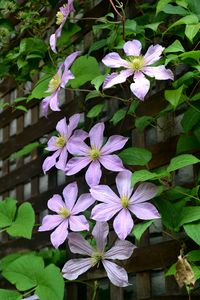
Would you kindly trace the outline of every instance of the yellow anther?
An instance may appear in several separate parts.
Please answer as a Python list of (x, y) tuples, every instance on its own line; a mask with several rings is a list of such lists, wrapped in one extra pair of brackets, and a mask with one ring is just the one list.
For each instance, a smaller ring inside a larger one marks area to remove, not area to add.
[(93, 251), (91, 258), (93, 267), (94, 265), (95, 267), (95, 265), (100, 263), (100, 262), (103, 258), (103, 253), (102, 253), (98, 251), (94, 252)]
[(122, 196), (124, 197), (121, 197), (121, 204), (123, 208), (127, 208), (129, 204), (129, 200), (126, 196)]
[(53, 93), (59, 86), (61, 82), (61, 79), (57, 73), (50, 81), (48, 87), (48, 92), (49, 92)]
[(142, 69), (143, 68), (145, 64), (144, 57), (142, 56), (130, 56), (128, 59), (130, 68), (134, 70), (134, 71), (138, 71)]
[(63, 136), (59, 136), (56, 140), (56, 141), (55, 145), (60, 148), (61, 148), (65, 146), (66, 142), (65, 138)]
[(62, 207), (59, 211), (59, 215), (64, 218), (68, 218), (70, 215), (71, 214), (69, 210), (68, 209), (63, 207), (63, 209)]
[(89, 151), (89, 156), (93, 159), (91, 160), (95, 160), (98, 159), (100, 155), (100, 151), (97, 149), (93, 148)]
[(59, 11), (58, 13), (57, 11), (56, 18), (56, 24), (59, 25), (63, 22), (64, 18), (64, 17), (63, 13)]

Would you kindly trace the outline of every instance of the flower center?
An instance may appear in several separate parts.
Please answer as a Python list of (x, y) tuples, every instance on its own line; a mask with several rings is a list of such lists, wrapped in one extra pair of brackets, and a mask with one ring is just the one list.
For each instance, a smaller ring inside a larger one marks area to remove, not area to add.
[(61, 82), (61, 79), (59, 75), (57, 74), (55, 75), (54, 75), (52, 79), (50, 81), (48, 87), (48, 92), (49, 92), (53, 93), (59, 86)]
[(65, 138), (63, 136), (59, 136), (56, 140), (56, 141), (55, 145), (60, 148), (61, 148), (65, 146), (66, 142)]
[(64, 18), (64, 16), (62, 12), (60, 10), (58, 13), (57, 11), (56, 18), (56, 24), (59, 25), (63, 22)]
[(127, 59), (129, 60), (129, 64), (130, 68), (134, 70), (134, 71), (138, 71), (142, 69), (143, 68), (145, 64), (144, 57), (142, 56), (131, 56)]
[(91, 257), (92, 263), (92, 265), (95, 266), (95, 265), (100, 263), (100, 262), (103, 258), (103, 253), (96, 251), (97, 252), (93, 252)]
[(122, 196), (124, 197), (121, 197), (121, 204), (123, 208), (127, 208), (129, 204), (129, 200), (126, 196)]
[(93, 161), (94, 160), (95, 160), (99, 158), (100, 156), (100, 151), (98, 150), (99, 149), (93, 148), (89, 151), (89, 155)]
[(69, 209), (63, 207), (63, 209), (62, 207), (59, 211), (59, 215), (64, 218), (68, 218), (69, 217), (71, 213)]

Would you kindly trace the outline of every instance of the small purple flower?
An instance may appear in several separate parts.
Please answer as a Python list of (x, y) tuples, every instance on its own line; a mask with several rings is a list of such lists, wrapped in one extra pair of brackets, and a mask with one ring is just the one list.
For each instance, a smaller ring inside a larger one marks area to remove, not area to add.
[(61, 35), (62, 29), (67, 19), (68, 15), (72, 12), (74, 12), (73, 1), (74, 0), (68, 0), (68, 3), (63, 5), (63, 6), (59, 8), (59, 10), (56, 15), (57, 18), (56, 23), (59, 26), (55, 32), (55, 33), (50, 36), (50, 46), (53, 52), (56, 53), (57, 53), (56, 49), (56, 45), (57, 37), (58, 39)]
[(63, 192), (64, 202), (59, 194), (55, 194), (48, 202), (48, 208), (58, 214), (44, 216), (41, 227), (37, 230), (42, 231), (48, 231), (53, 229), (57, 227), (51, 235), (51, 241), (54, 247), (57, 248), (65, 241), (68, 235), (68, 227), (73, 231), (78, 231), (89, 230), (89, 225), (84, 215), (76, 215), (81, 212), (85, 211), (88, 207), (92, 205), (95, 201), (89, 193), (83, 194), (79, 197), (77, 201), (78, 189), (77, 184), (78, 183), (74, 182), (69, 184), (64, 188)]
[(110, 53), (103, 58), (102, 62), (107, 66), (111, 68), (120, 68), (122, 67), (126, 69), (121, 71), (118, 73), (112, 73), (106, 77), (103, 86), (103, 90), (111, 87), (114, 85), (125, 82), (128, 77), (133, 75), (134, 82), (130, 86), (132, 93), (137, 96), (140, 100), (144, 100), (144, 98), (149, 90), (150, 86), (150, 82), (144, 75), (144, 74), (149, 77), (153, 77), (158, 80), (174, 79), (173, 73), (170, 69), (166, 69), (164, 65), (156, 66), (150, 66), (161, 58), (161, 55), (164, 49), (161, 45), (150, 46), (144, 56), (141, 55), (141, 50), (142, 46), (139, 40), (133, 40), (125, 43), (123, 49), (127, 57), (124, 59), (121, 58), (118, 53), (114, 52)]
[(72, 64), (76, 58), (81, 53), (80, 51), (76, 51), (71, 54), (65, 59), (64, 63), (62, 63), (57, 72), (50, 81), (49, 83), (47, 92), (51, 92), (51, 95), (43, 99), (42, 104), (42, 111), (45, 117), (47, 117), (48, 108), (50, 105), (50, 108), (54, 111), (60, 111), (59, 107), (59, 100), (58, 98), (61, 88), (65, 89), (65, 86), (70, 79), (74, 79), (74, 75), (72, 73), (69, 69), (69, 68)]
[(102, 174), (101, 168), (101, 164), (107, 169), (112, 171), (117, 172), (124, 170), (124, 168), (121, 159), (117, 155), (111, 154), (115, 151), (119, 150), (123, 148), (128, 139), (122, 136), (118, 135), (114, 135), (109, 138), (105, 145), (103, 145), (103, 134), (105, 127), (104, 123), (99, 123), (92, 127), (89, 133), (90, 143), (90, 148), (86, 143), (82, 141), (78, 141), (74, 140), (69, 144), (68, 151), (72, 154), (76, 156), (68, 161), (66, 169), (66, 175), (72, 175), (77, 173), (86, 166), (90, 164), (85, 176), (87, 184), (90, 186), (97, 185), (100, 181)]
[(116, 213), (117, 215), (114, 219), (113, 226), (116, 233), (120, 239), (124, 240), (131, 231), (134, 225), (131, 215), (132, 212), (138, 219), (146, 220), (160, 218), (160, 216), (156, 208), (153, 204), (145, 202), (151, 199), (157, 194), (158, 189), (155, 184), (149, 183), (144, 183), (138, 186), (132, 196), (133, 189), (131, 187), (131, 177), (132, 173), (127, 170), (118, 174), (116, 178), (116, 184), (120, 197), (111, 190), (109, 186), (105, 185), (101, 185), (93, 187), (90, 190), (92, 196), (97, 200), (103, 202), (103, 203), (96, 205), (93, 209), (91, 215), (92, 219), (99, 221), (105, 221), (110, 220)]
[(67, 118), (64, 118), (58, 122), (56, 126), (56, 130), (58, 131), (59, 135), (58, 137), (54, 136), (50, 138), (48, 142), (48, 146), (46, 150), (55, 152), (53, 155), (49, 156), (44, 160), (42, 168), (45, 174), (48, 170), (49, 170), (54, 166), (58, 169), (65, 171), (68, 155), (68, 147), (70, 143), (71, 142), (75, 139), (76, 140), (84, 140), (88, 135), (85, 131), (81, 130), (74, 130), (77, 126), (80, 118), (80, 114), (75, 114), (69, 118), (69, 123), (67, 126), (66, 119)]
[(92, 234), (96, 240), (96, 247), (93, 248), (80, 234), (74, 233), (70, 233), (68, 239), (70, 251), (73, 253), (89, 256), (89, 258), (72, 259), (67, 262), (62, 269), (63, 277), (69, 280), (73, 280), (85, 272), (89, 269), (97, 265), (98, 266), (101, 261), (107, 273), (108, 277), (113, 284), (117, 286), (124, 287), (129, 285), (127, 271), (126, 273), (125, 269), (110, 261), (115, 259), (122, 260), (128, 259), (132, 254), (136, 246), (128, 241), (117, 240), (114, 246), (109, 250), (105, 252), (105, 248), (107, 241), (107, 237), (109, 232), (109, 228), (107, 222), (97, 222), (93, 230)]

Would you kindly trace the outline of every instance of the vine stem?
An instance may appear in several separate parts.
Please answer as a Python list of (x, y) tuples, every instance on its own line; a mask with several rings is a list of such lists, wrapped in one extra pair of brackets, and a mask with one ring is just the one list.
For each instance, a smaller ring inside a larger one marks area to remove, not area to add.
[(123, 38), (125, 41), (125, 22), (126, 18), (125, 17), (125, 13), (123, 9), (123, 4), (122, 4), (117, 0), (116, 1), (121, 9), (122, 10), (122, 14), (119, 12), (116, 6), (113, 2), (113, 0), (109, 0), (114, 10), (121, 19), (123, 31)]
[(95, 300), (97, 292), (98, 286), (98, 282), (96, 281), (94, 282), (93, 293), (92, 300)]

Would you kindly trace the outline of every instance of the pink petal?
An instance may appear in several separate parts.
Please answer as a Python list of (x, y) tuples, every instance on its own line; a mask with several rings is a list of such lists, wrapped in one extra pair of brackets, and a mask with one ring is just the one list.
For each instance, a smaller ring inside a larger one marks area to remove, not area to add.
[(69, 218), (69, 225), (71, 230), (74, 231), (82, 231), (87, 230), (88, 232), (89, 228), (89, 225), (87, 219), (86, 220), (85, 216), (81, 215), (77, 216), (71, 215)]
[(42, 100), (41, 107), (42, 113), (47, 119), (49, 105), (51, 97), (51, 95), (47, 97)]
[(150, 203), (141, 203), (137, 204), (131, 204), (130, 203), (129, 208), (136, 217), (143, 220), (148, 220), (160, 218), (160, 215), (158, 211), (154, 205)]
[[(77, 129), (76, 131), (75, 129), (73, 136), (70, 138), (77, 139), (81, 139), (82, 141), (86, 139), (88, 137), (88, 133), (81, 129)], [(68, 143), (70, 141), (69, 139)]]
[(67, 262), (64, 266), (62, 270), (63, 276), (65, 278), (69, 280), (74, 280), (78, 278), (78, 276), (84, 273), (89, 269), (92, 267), (91, 260), (91, 258), (85, 258), (81, 259), (72, 259)]
[(82, 141), (79, 140), (81, 139), (70, 139), (67, 146), (68, 148), (68, 150), (72, 155), (87, 156), (89, 155), (90, 148)]
[(64, 196), (66, 206), (68, 207), (70, 211), (72, 210), (76, 201), (78, 194), (78, 187), (76, 182), (74, 182), (69, 184), (64, 188), (63, 193), (63, 198)]
[(56, 40), (57, 38), (55, 33), (50, 36), (50, 41), (49, 39), (50, 46), (53, 52), (56, 53), (57, 53), (56, 48)]
[(88, 170), (86, 172), (85, 177), (87, 184), (91, 187), (99, 184), (102, 174), (100, 163), (96, 160), (94, 162), (93, 160), (89, 166)]
[(128, 62), (120, 57), (118, 53), (114, 52), (110, 52), (112, 53), (107, 54), (102, 60), (103, 63), (107, 66), (111, 68), (128, 67)]
[(130, 88), (134, 95), (141, 100), (144, 100), (144, 98), (149, 90), (150, 86), (150, 84), (149, 80), (145, 78), (145, 76), (141, 73), (143, 72), (135, 72), (134, 77), (134, 84), (133, 82), (130, 86)]
[(72, 253), (77, 254), (92, 256), (93, 250), (92, 246), (89, 244), (87, 240), (85, 240), (81, 234), (73, 233), (69, 233), (68, 238), (68, 242), (70, 250)]
[(71, 71), (67, 69), (65, 69), (63, 75), (62, 74), (62, 79), (60, 85), (64, 90), (65, 86), (69, 80), (71, 80), (75, 78)]
[(132, 40), (134, 41), (129, 41), (124, 44), (123, 49), (127, 56), (140, 56), (141, 51), (142, 47), (141, 42), (137, 40)]
[(164, 49), (165, 48), (159, 45), (151, 45), (148, 49), (145, 55), (144, 54), (145, 63), (146, 65), (150, 65), (157, 61), (161, 58), (161, 55)]
[(106, 143), (102, 148), (101, 150), (101, 154), (103, 154), (103, 155), (112, 153), (118, 150), (122, 149), (128, 140), (129, 139), (119, 135), (114, 135), (110, 137), (109, 137), (108, 141)]
[(110, 204), (115, 203), (115, 204), (119, 204), (120, 202), (120, 198), (113, 192), (109, 186), (105, 185), (97, 185), (99, 186), (92, 187), (90, 190), (90, 192), (94, 199), (95, 199), (102, 202)]
[(78, 125), (80, 118), (80, 114), (75, 114), (69, 118), (69, 125), (67, 127), (67, 131), (68, 139), (72, 134), (73, 130), (76, 129), (76, 128)]
[(73, 215), (74, 214), (77, 214), (84, 211), (89, 207), (95, 202), (95, 199), (88, 193), (84, 194), (82, 194), (78, 199), (72, 210)]
[(58, 248), (66, 239), (68, 235), (68, 219), (65, 219), (52, 233), (50, 237), (52, 245), (56, 248)]
[(116, 260), (114, 259), (123, 260), (128, 259), (132, 254), (134, 249), (137, 247), (130, 242), (125, 240), (117, 240), (112, 248), (105, 253), (104, 257), (107, 259)]
[(61, 196), (57, 194), (53, 195), (53, 197), (49, 199), (47, 205), (50, 210), (55, 212), (58, 213), (59, 213), (60, 209), (63, 209), (61, 208), (65, 207), (65, 205), (64, 201), (63, 201)]
[(133, 189), (131, 187), (131, 180), (132, 172), (128, 170), (126, 170), (119, 173), (116, 178), (116, 184), (118, 191), (120, 195), (120, 197), (127, 197), (129, 199), (132, 193)]
[(42, 221), (42, 225), (38, 228), (38, 231), (48, 231), (53, 229), (63, 222), (63, 218), (61, 216), (57, 215), (48, 215), (44, 217)]
[(103, 143), (103, 135), (105, 127), (104, 123), (98, 123), (92, 127), (89, 133), (90, 141), (91, 148), (100, 149)]
[(146, 182), (139, 185), (130, 199), (130, 204), (134, 204), (144, 202), (148, 200), (154, 198), (158, 191), (158, 187), (152, 183), (148, 182)]
[(95, 220), (100, 222), (104, 222), (110, 220), (121, 208), (119, 204), (113, 204), (115, 203), (110, 204), (106, 204), (102, 203), (97, 205), (92, 209), (91, 216), (91, 218)]
[(133, 70), (127, 69), (129, 70), (123, 70), (118, 73), (115, 73), (117, 72), (112, 73), (106, 77), (104, 82), (103, 85), (103, 89), (106, 89), (111, 87), (117, 84), (119, 84), (125, 82), (128, 77), (134, 74)]
[(60, 155), (61, 151), (61, 149), (57, 150), (53, 155), (47, 157), (44, 161), (42, 167), (44, 173), (46, 174), (46, 172), (52, 168), (52, 167), (56, 165), (56, 160), (59, 155)]
[(72, 53), (65, 59), (64, 63), (64, 67), (67, 69), (70, 68), (70, 67), (74, 61), (77, 57), (78, 56), (81, 54), (81, 51), (77, 51)]
[(56, 130), (58, 131), (60, 135), (64, 137), (68, 137), (68, 133), (67, 135), (68, 130), (67, 129), (66, 118), (64, 118), (62, 119), (58, 122), (56, 126)]
[(109, 231), (109, 227), (107, 222), (96, 222), (96, 224), (93, 229), (92, 234), (95, 237), (96, 241), (97, 248), (102, 252), (104, 252), (104, 249), (107, 242), (107, 238)]
[(121, 160), (117, 155), (104, 155), (100, 156), (99, 160), (100, 162), (106, 169), (117, 172), (123, 171), (125, 169)]
[(164, 65), (160, 65), (162, 66), (150, 67), (146, 67), (142, 69), (142, 73), (143, 71), (147, 76), (151, 77), (155, 77), (155, 79), (160, 80), (166, 80), (170, 79), (173, 80), (174, 78), (174, 76), (171, 70), (170, 69), (166, 69)]
[(62, 148), (61, 151), (59, 158), (55, 166), (57, 167), (55, 168), (65, 171), (67, 162), (68, 155), (67, 148), (66, 146)]
[(124, 268), (121, 267), (114, 263), (107, 260), (103, 260), (102, 262), (107, 274), (109, 279), (112, 283), (112, 284), (116, 286), (123, 287), (130, 285), (128, 281), (128, 275)]
[(51, 110), (56, 111), (60, 111), (59, 105), (58, 94), (58, 93), (60, 89), (59, 87), (51, 96), (49, 104), (51, 109)]
[(86, 157), (75, 157), (71, 159), (70, 159), (67, 164), (66, 169), (66, 175), (68, 176), (73, 175), (77, 173), (85, 167), (91, 162), (90, 158)]
[(129, 209), (122, 209), (115, 218), (113, 224), (114, 229), (119, 238), (123, 240), (129, 235), (133, 227), (133, 220), (129, 211), (127, 210)]
[(57, 147), (56, 145), (57, 137), (55, 136), (53, 136), (49, 139), (48, 144), (48, 145), (45, 149), (49, 151), (55, 151), (59, 149), (58, 145)]

